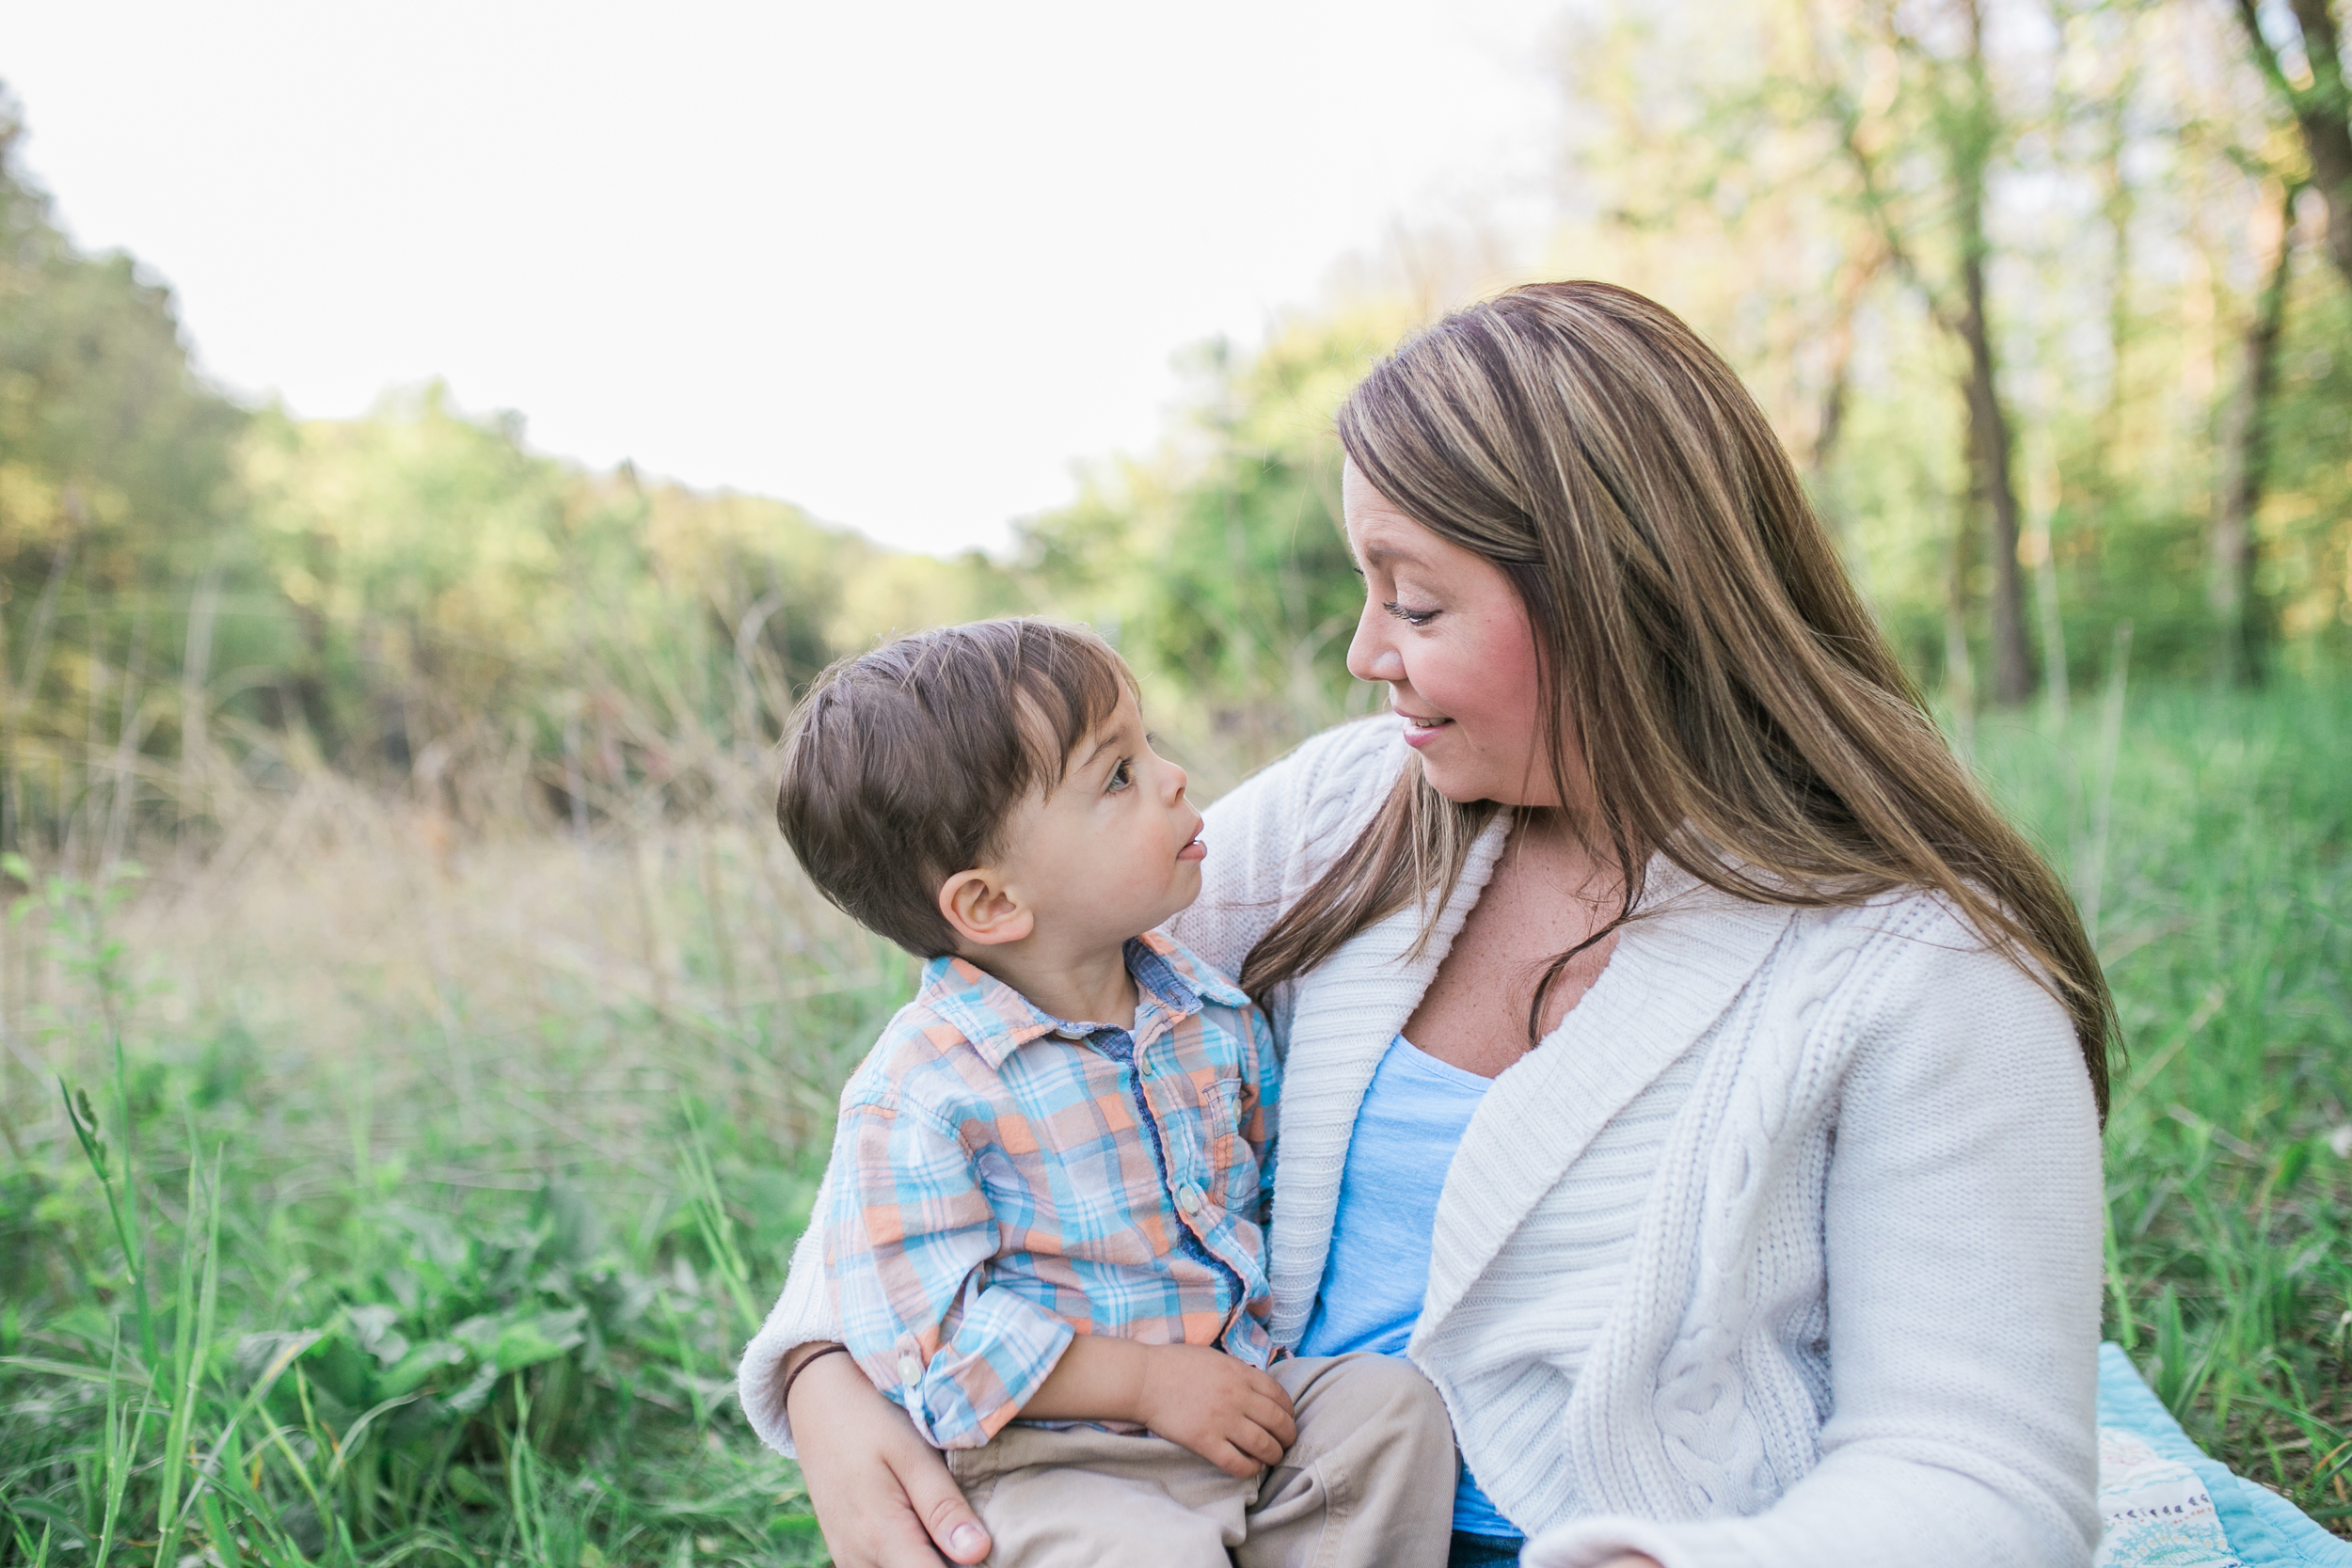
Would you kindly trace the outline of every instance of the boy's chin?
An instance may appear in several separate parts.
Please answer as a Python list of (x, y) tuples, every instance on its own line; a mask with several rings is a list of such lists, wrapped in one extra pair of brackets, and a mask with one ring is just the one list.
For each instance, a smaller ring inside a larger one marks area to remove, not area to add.
[(1164, 911), (1152, 924), (1152, 928), (1156, 928), (1192, 906), (1198, 900), (1202, 890), (1202, 879), (1200, 875), (1197, 863), (1190, 863), (1191, 875), (1181, 879), (1171, 890), (1169, 898), (1164, 906)]

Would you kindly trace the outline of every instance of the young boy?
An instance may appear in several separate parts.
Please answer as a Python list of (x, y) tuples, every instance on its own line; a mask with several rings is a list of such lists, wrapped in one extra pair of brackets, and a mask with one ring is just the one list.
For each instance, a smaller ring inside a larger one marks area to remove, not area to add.
[(818, 888), (863, 924), (927, 959), (917, 996), (895, 1017), (845, 1090), (827, 1183), (825, 1273), (848, 1351), (946, 1461), (993, 1537), (994, 1565), (1438, 1564), (1446, 1557), (1454, 1471), (1449, 1425), (1435, 1391), (1404, 1361), (1375, 1355), (1279, 1360), (1269, 1337), (1264, 1227), (1272, 1170), (1279, 1068), (1265, 1020), (1240, 990), (1153, 929), (1198, 896), (1204, 847), (1184, 771), (1152, 751), (1124, 663), (1090, 632), (1032, 620), (1001, 620), (904, 638), (831, 670), (804, 703), (787, 746), (777, 820)]

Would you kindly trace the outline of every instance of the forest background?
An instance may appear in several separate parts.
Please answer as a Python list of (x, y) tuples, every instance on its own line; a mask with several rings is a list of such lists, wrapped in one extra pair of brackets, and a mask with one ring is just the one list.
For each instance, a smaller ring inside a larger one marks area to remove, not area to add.
[(1332, 406), (1356, 375), (1412, 327), (1506, 276), (1606, 276), (1662, 298), (1724, 348), (1776, 420), (1865, 591), (1950, 733), (2071, 879), (2117, 987), (2131, 1050), (2110, 1129), (2109, 1323), (2201, 1441), (2342, 1530), (2352, 1517), (2352, 138), (2338, 17), (2316, 0), (1698, 0), (1672, 8), (1585, 8), (1563, 23), (1558, 74), (1572, 113), (1556, 224), (1531, 242), (1466, 225), (1413, 231), (1256, 343), (1189, 350), (1190, 404), (1156, 451), (1104, 458), (1069, 508), (1023, 520), (1008, 556), (892, 553), (780, 501), (583, 468), (532, 451), (516, 417), (468, 415), (437, 386), (392, 393), (365, 420), (317, 422), (235, 403), (194, 373), (167, 287), (129, 256), (80, 254), (0, 140), (0, 1560), (52, 1563), (793, 1561), (822, 1556), (790, 1468), (756, 1449), (732, 1406), (728, 1370), (805, 1218), (837, 1085), (912, 972), (811, 896), (765, 819), (771, 746), (796, 695), (828, 660), (892, 630), (1015, 610), (1085, 618), (1120, 644), (1204, 797), (1379, 695), (1340, 668), (1359, 594), (1337, 532)]

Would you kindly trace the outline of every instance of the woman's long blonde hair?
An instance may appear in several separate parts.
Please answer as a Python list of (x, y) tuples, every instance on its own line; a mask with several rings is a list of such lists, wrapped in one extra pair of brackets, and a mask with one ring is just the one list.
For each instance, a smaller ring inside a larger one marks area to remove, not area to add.
[[(1624, 288), (1579, 280), (1523, 287), (1452, 314), (1395, 350), (1352, 391), (1337, 416), (1345, 454), (1382, 496), (1422, 526), (1496, 563), (1516, 586), (1536, 635), (1551, 769), (1566, 800), (1570, 755), (1583, 758), (1593, 808), (1581, 830), (1625, 878), (1618, 915), (1593, 942), (1634, 915), (1653, 852), (1727, 895), (1772, 905), (1844, 906), (1901, 887), (1933, 890), (2060, 1001), (2071, 1014), (2103, 1118), (2114, 1015), (2105, 978), (2066, 889), (2041, 856), (1994, 809), (1950, 751), (1880, 636), (1766, 418), (1727, 364), (1671, 311)], [(1373, 922), (1455, 881), (1492, 804), (1448, 802), (1410, 765), (1355, 846), (1253, 948), (1242, 979), (1255, 994), (1312, 967)], [(1553, 961), (1530, 1010), (1529, 1043), (1539, 1039), (1543, 995), (1571, 953)]]

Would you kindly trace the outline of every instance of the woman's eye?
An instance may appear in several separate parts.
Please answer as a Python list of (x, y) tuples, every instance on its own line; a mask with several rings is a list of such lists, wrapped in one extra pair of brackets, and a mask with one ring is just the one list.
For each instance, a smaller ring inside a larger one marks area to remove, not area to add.
[(1391, 614), (1413, 626), (1423, 626), (1436, 618), (1438, 611), (1434, 610), (1424, 610), (1408, 608), (1396, 601), (1388, 601), (1382, 607)]
[(1119, 792), (1130, 786), (1133, 782), (1133, 768), (1131, 760), (1122, 758), (1115, 765), (1106, 782), (1106, 792)]

